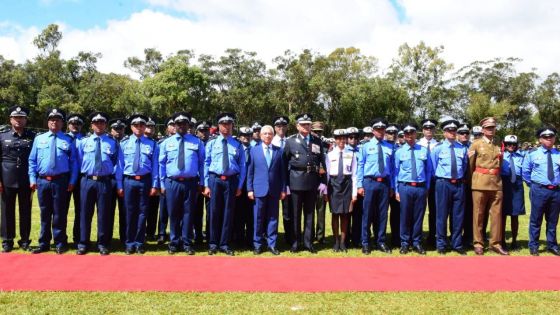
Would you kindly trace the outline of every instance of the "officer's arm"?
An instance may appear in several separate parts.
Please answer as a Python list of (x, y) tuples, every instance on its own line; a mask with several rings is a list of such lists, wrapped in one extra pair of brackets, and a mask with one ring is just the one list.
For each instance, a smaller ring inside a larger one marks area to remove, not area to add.
[(393, 169), (393, 176), (392, 180), (395, 184), (394, 186), (394, 190), (395, 194), (398, 194), (399, 192), (399, 186), (398, 177), (400, 166), (400, 152), (402, 152), (402, 150), (397, 150), (395, 153)]
[(37, 162), (36, 164), (37, 158), (37, 141), (34, 141), (33, 144), (28, 160), (28, 164), (29, 168), (28, 167), (28, 172), (30, 183), (31, 186), (36, 185), (37, 177)]
[(433, 150), (430, 151), (430, 155), (429, 158), (431, 161), (431, 165), (432, 163), (434, 174), (437, 169), (439, 161), (439, 156), (440, 146), (436, 146)]
[(200, 181), (199, 185), (204, 187), (204, 163), (206, 155), (206, 150), (205, 146), (203, 142), (199, 140), (198, 160), (198, 172)]
[(289, 165), (290, 153), (290, 147), (289, 142), (290, 141), (286, 140), (282, 155), (282, 158), (284, 163), (284, 167), (283, 171), (285, 174), (285, 181), (286, 187), (290, 187)]
[(206, 149), (204, 164), (204, 185), (205, 187), (209, 187), (209, 168), (211, 163), (212, 151), (212, 145), (214, 140), (210, 140), (207, 144)]
[(352, 175), (352, 197), (355, 198), (357, 197), (357, 159), (355, 154), (353, 154), (352, 161), (352, 165), (351, 169)]
[[(325, 149), (321, 142), (320, 149), (320, 165), (328, 174), (328, 169), (326, 165), (327, 154), (325, 153)], [(320, 179), (321, 183), (322, 183), (326, 185), (328, 181), (328, 180), (327, 176), (321, 176)]]
[(161, 148), (165, 148), (165, 145), (166, 141), (162, 141), (160, 145), (160, 151), (159, 149), (158, 156), (158, 162), (159, 166), (158, 168), (159, 172), (160, 184), (161, 189), (165, 189), (164, 185), (164, 181), (167, 176), (166, 175), (166, 169), (167, 157), (165, 153), (165, 150)]
[(70, 155), (69, 159), (70, 173), (70, 178), (69, 185), (73, 185), (72, 186), (76, 185), (78, 176), (78, 153), (76, 147), (76, 146), (71, 143), (70, 144)]
[(286, 192), (287, 180), (287, 165), (284, 158), (283, 157), (283, 149), (280, 149), (280, 153), (282, 154), (280, 158), (281, 168), (280, 167), (280, 172), (282, 192)]
[(358, 189), (363, 187), (364, 169), (365, 159), (366, 161), (365, 154), (365, 145), (364, 145), (362, 146), (361, 146), (359, 151), (357, 155), (357, 160), (358, 166), (357, 164), (356, 184)]
[(159, 189), (159, 166), (158, 168), (159, 146), (154, 142), (156, 141), (152, 140), (153, 141), (152, 146), (153, 144), (152, 163), (152, 188)]
[(123, 175), (125, 163), (124, 158), (124, 154), (122, 148), (122, 146), (119, 146), (118, 153), (118, 157), (115, 174), (116, 184), (118, 190), (122, 190), (123, 188)]
[(426, 186), (427, 190), (429, 190), (431, 182), (431, 179), (435, 172), (433, 167), (432, 166), (432, 160), (429, 158), (427, 158), (425, 167), (426, 169)]
[(242, 144), (239, 144), (238, 155), (238, 162), (240, 166), (240, 170), (238, 188), (239, 189), (241, 190), (246, 177), (247, 170), (246, 163), (245, 152), (246, 151), (241, 148)]
[(533, 165), (532, 161), (532, 157), (530, 153), (529, 153), (524, 157), (522, 167), (522, 177), (525, 182), (529, 185), (531, 184), (531, 176)]
[(469, 170), (468, 177), (467, 179), (469, 183), (471, 182), (473, 173), (475, 171), (476, 165), (477, 154), (476, 152), (478, 148), (478, 142), (474, 142), (469, 149), (468, 153), (469, 159)]
[[(331, 166), (330, 165), (330, 160), (328, 154), (326, 154), (326, 158), (324, 159), (325, 163), (325, 168), (326, 173), (325, 176), (327, 184), (330, 178), (330, 173), (329, 171)], [(338, 161), (338, 163), (343, 163), (343, 158), (342, 160)]]

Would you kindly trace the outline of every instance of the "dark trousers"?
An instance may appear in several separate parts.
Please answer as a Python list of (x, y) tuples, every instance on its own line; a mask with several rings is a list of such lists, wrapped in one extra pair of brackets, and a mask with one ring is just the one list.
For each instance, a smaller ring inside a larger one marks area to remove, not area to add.
[(465, 211), (463, 229), (464, 227), (463, 242), (464, 247), (468, 247), (472, 246), (473, 240), (473, 206), (472, 193), (471, 189), (469, 185), (464, 185), (465, 197)]
[(109, 218), (111, 213), (110, 204), (110, 199), (112, 194), (111, 187), (111, 182), (109, 178), (98, 180), (89, 179), (86, 177), (82, 177), (80, 191), (81, 196), (80, 231), (80, 241), (77, 248), (88, 248), (90, 244), (92, 221), (95, 207), (97, 204), (97, 245), (99, 249), (106, 248), (110, 245), (110, 222)]
[(447, 221), (449, 216), (452, 223), (451, 242), (450, 244), (452, 249), (462, 249), (463, 245), (462, 232), (465, 211), (464, 206), (465, 204), (464, 183), (458, 183), (454, 184), (444, 179), (437, 179), (435, 188), (436, 192), (436, 197), (437, 219), (436, 223), (437, 229), (437, 249), (446, 249), (449, 243), (447, 235)]
[(15, 188), (9, 187), (5, 187), (1, 195), (1, 216), (0, 231), (3, 245), (13, 246), (13, 241), (16, 235), (16, 223), (15, 208), (16, 196), (18, 200), (19, 210), (19, 223), (20, 245), (29, 244), (31, 240), (29, 240), (31, 228), (31, 206), (32, 198), (31, 189), (28, 187)]
[(427, 242), (431, 246), (436, 246), (436, 233), (437, 229), (436, 222), (436, 216), (437, 212), (436, 205), (435, 182), (436, 180), (432, 179), (429, 190), (428, 195), (428, 228), (429, 226)]
[[(206, 235), (207, 238), (209, 223), (209, 205), (210, 199), (199, 193), (197, 196), (196, 205), (193, 218), (194, 238), (195, 242), (202, 243)], [(204, 220), (206, 222), (205, 227), (206, 225), (206, 233), (203, 232), (203, 224)], [(204, 215), (206, 212), (206, 216)], [(206, 209), (206, 211), (203, 210)]]
[(117, 195), (117, 190), (116, 181), (113, 177), (111, 180), (111, 186), (109, 194), (110, 204), (110, 210), (108, 222), (109, 228), (108, 237), (109, 243), (113, 238), (114, 224), (116, 208), (118, 204), (119, 215), (118, 213), (119, 225), (119, 239), (122, 244), (124, 244), (126, 240), (126, 213), (124, 201), (124, 198)]
[(158, 218), (159, 202), (159, 196), (150, 196), (149, 198), (149, 202), (148, 211), (146, 219), (146, 235), (151, 238), (155, 236), (156, 232)]
[[(292, 213), (292, 235), (295, 236), (291, 245), (291, 249), (297, 250), (299, 243), (303, 242), (304, 248), (308, 249), (312, 248), (314, 223), (315, 205), (316, 203), (317, 193), (314, 189), (307, 191), (291, 191)], [(302, 216), (303, 218), (304, 222), (303, 235), (302, 233)]]
[(136, 248), (145, 244), (147, 215), (149, 210), (149, 195), (151, 188), (151, 176), (146, 176), (139, 180), (125, 177), (123, 182), (124, 192), (124, 198), (126, 213), (126, 248)]
[(391, 244), (394, 248), (400, 246), (400, 202), (396, 200), (395, 196), (389, 198), (390, 212), (389, 219), (391, 231)]
[(415, 246), (422, 245), (422, 228), (426, 205), (426, 187), (417, 187), (401, 185), (399, 187), (401, 212), (400, 217), (400, 225), (401, 247), (407, 247), (411, 245)]
[(285, 241), (288, 246), (292, 246), (295, 240), (293, 224), (294, 219), (293, 216), (292, 204), (290, 195), (286, 197), (282, 202), (282, 214), (284, 233), (285, 233), (284, 237)]
[(167, 178), (164, 183), (166, 188), (165, 192), (169, 219), (170, 223), (170, 240), (169, 247), (176, 249), (182, 245), (184, 248), (193, 244), (193, 221), (195, 204), (195, 200), (197, 193), (197, 178), (189, 180), (179, 181), (173, 179)]
[[(254, 225), (253, 205), (253, 201), (248, 198), (246, 189), (244, 188), (241, 195), (235, 198), (234, 224), (233, 233), (233, 239), (237, 244), (252, 247), (253, 243)], [(247, 187), (244, 184), (243, 187)]]
[(315, 240), (319, 242), (323, 242), (325, 237), (325, 218), (326, 206), (327, 202), (326, 201), (320, 193), (317, 193), (316, 202), (315, 208), (317, 217), (316, 228)]
[(362, 245), (369, 245), (369, 228), (372, 223), (373, 226), (374, 240), (379, 244), (385, 243), (386, 239), (386, 230), (388, 215), (388, 208), (390, 188), (390, 184), (388, 180), (382, 182), (378, 182), (374, 179), (370, 178), (364, 178), (363, 183), (365, 194), (363, 202), (362, 227)]
[(169, 215), (167, 207), (167, 199), (165, 194), (161, 194), (159, 197), (159, 209), (158, 230), (158, 236), (166, 236), (166, 233), (169, 220)]
[(211, 191), (210, 208), (210, 231), (209, 247), (213, 250), (217, 249), (226, 250), (230, 249), (230, 240), (233, 227), (233, 212), (235, 204), (235, 193), (237, 189), (238, 183), (237, 177), (229, 177), (223, 181), (219, 176), (210, 173), (209, 182), (209, 186)]
[(63, 247), (67, 245), (67, 235), (66, 231), (67, 225), (67, 209), (68, 187), (69, 179), (67, 175), (63, 175), (50, 181), (42, 178), (37, 179), (37, 188), (39, 202), (41, 222), (41, 226), (39, 238), (39, 247), (43, 249), (49, 249), (51, 238), (53, 238), (56, 247)]
[(539, 245), (540, 232), (543, 218), (543, 215), (546, 221), (546, 231), (547, 249), (558, 249), (557, 237), (556, 234), (560, 208), (560, 190), (550, 190), (535, 183), (532, 183), (530, 190), (531, 210), (529, 226), (529, 249), (538, 249)]
[(351, 234), (350, 238), (353, 246), (361, 246), (362, 230), (362, 226), (363, 204), (363, 197), (358, 194), (356, 203), (354, 203), (353, 210), (350, 217), (350, 228), (349, 230)]
[(67, 209), (69, 210), (71, 196), (72, 197), (74, 206), (74, 212), (73, 233), (73, 241), (76, 246), (79, 242), (80, 236), (80, 209), (81, 205), (80, 198), (80, 186), (81, 176), (79, 176), (75, 188), (69, 195), (67, 201)]
[(278, 229), (279, 206), (279, 202), (278, 198), (273, 198), (269, 195), (262, 197), (256, 197), (253, 209), (254, 213), (254, 228), (253, 245), (255, 249), (260, 249), (261, 247), (266, 245), (270, 248), (275, 248), (277, 239)]

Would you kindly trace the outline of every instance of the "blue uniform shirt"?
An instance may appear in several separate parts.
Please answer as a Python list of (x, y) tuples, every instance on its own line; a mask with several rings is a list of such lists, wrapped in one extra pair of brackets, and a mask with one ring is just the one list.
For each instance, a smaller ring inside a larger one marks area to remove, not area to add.
[(536, 183), (544, 185), (560, 185), (560, 153), (556, 148), (551, 149), (551, 153), (554, 176), (554, 180), (551, 182), (548, 178), (547, 170), (548, 171), (547, 155), (546, 150), (543, 146), (527, 153), (523, 161), (522, 174), (524, 182), (530, 183)]
[[(118, 146), (117, 142), (106, 134), (98, 135), (94, 134), (78, 141), (77, 145), (78, 147), (78, 164), (80, 173), (89, 176), (105, 176), (112, 175), (115, 166), (117, 162), (118, 152)], [(96, 172), (95, 165), (95, 158), (97, 141), (100, 141), (101, 155), (101, 170)]]
[(456, 141), (452, 144), (447, 140), (445, 140), (434, 147), (431, 152), (431, 160), (434, 171), (436, 177), (451, 179), (451, 147), (452, 145), (455, 152), (455, 156), (457, 169), (457, 177), (454, 179), (461, 179), (464, 177), (468, 164), (468, 159), (467, 148), (463, 145)]
[(411, 147), (407, 142), (396, 151), (395, 150), (394, 163), (395, 167), (394, 172), (395, 192), (398, 194), (399, 182), (422, 182), (426, 183), (426, 188), (429, 189), (431, 176), (432, 176), (432, 162), (428, 155), (428, 151), (426, 147), (416, 144), (413, 146), (416, 164), (416, 178), (412, 178)]
[(508, 150), (504, 151), (503, 160), (501, 171), (501, 175), (504, 176), (510, 176), (511, 174), (510, 161), (510, 155), (513, 156), (513, 160), (515, 168), (515, 172), (517, 176), (521, 176), (524, 157), (524, 156), (520, 151), (516, 151), (512, 153), (511, 154)]
[[(133, 134), (129, 137), (121, 141), (116, 172), (117, 189), (123, 189), (123, 175), (128, 175), (132, 176), (137, 175), (143, 176), (144, 175), (151, 174), (152, 180), (152, 188), (159, 188), (158, 155), (159, 157), (157, 143), (152, 139), (142, 136), (139, 138)], [(140, 156), (138, 170), (134, 173), (133, 166), (138, 139), (140, 142)]]
[(37, 176), (53, 176), (65, 173), (69, 173), (70, 177), (69, 185), (75, 185), (77, 181), (78, 171), (76, 146), (75, 148), (70, 137), (60, 131), (56, 133), (56, 164), (53, 170), (49, 167), (51, 150), (51, 140), (54, 135), (51, 130), (36, 137), (33, 143), (29, 158), (29, 177), (31, 185), (36, 184)]
[(245, 152), (241, 143), (230, 136), (227, 137), (228, 153), (229, 167), (226, 171), (222, 169), (222, 140), (224, 139), (223, 135), (219, 135), (219, 136), (207, 142), (206, 150), (204, 174), (204, 184), (207, 188), (208, 186), (209, 173), (215, 173), (219, 175), (231, 176), (234, 175), (239, 174), (239, 180), (238, 189), (241, 189), (246, 176), (246, 163)]
[(363, 188), (363, 180), (365, 176), (384, 177), (389, 177), (391, 181), (391, 187), (395, 187), (392, 176), (393, 164), (393, 153), (395, 152), (392, 144), (384, 140), (381, 141), (381, 146), (384, 158), (384, 170), (381, 174), (379, 171), (378, 154), (378, 139), (374, 138), (364, 144), (363, 144), (357, 156), (358, 163), (357, 174), (357, 188)]
[[(159, 169), (161, 179), (169, 178), (188, 177), (200, 177), (200, 186), (204, 185), (204, 171), (205, 149), (204, 143), (198, 138), (190, 134), (186, 134), (182, 136), (178, 133), (167, 138), (160, 144), (159, 153)], [(185, 166), (183, 170), (179, 170), (178, 167), (179, 145), (181, 140), (184, 141), (184, 148)], [(161, 182), (161, 187), (165, 189), (163, 179)]]

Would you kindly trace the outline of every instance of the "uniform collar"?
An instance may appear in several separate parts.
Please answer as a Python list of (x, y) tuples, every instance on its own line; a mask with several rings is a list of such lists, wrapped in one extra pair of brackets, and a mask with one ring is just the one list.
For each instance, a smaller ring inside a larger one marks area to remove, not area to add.
[(492, 141), (485, 136), (482, 137), (482, 138), (484, 142), (488, 144), (493, 143), (493, 141)]
[(411, 146), (407, 143), (409, 142), (405, 142), (403, 145), (403, 148), (406, 149), (412, 149), (416, 147), (416, 143), (415, 143)]

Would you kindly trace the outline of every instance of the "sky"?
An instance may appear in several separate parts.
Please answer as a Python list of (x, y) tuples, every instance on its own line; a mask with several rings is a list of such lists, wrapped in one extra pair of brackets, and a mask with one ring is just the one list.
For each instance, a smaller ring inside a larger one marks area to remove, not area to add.
[(190, 49), (199, 54), (221, 55), (228, 47), (257, 52), (259, 58), (268, 63), (288, 49), (296, 52), (307, 49), (326, 54), (339, 47), (357, 47), (365, 54), (378, 58), (381, 72), (385, 72), (403, 43), (415, 45), (422, 41), (431, 46), (444, 46), (443, 56), (456, 70), (476, 60), (516, 57), (524, 60), (518, 67), (519, 72), (534, 70), (542, 77), (559, 70), (560, 44), (560, 2), (556, 0), (525, 1), (520, 0), (241, 0), (0, 0), (0, 56), (20, 62), (34, 58), (38, 52), (31, 42), (47, 24), (57, 23), (64, 35), (59, 47), (64, 58), (71, 58), (81, 51), (102, 53), (98, 66), (99, 71), (132, 74), (122, 65), (128, 56), (142, 57), (144, 48), (156, 48), (166, 56), (183, 49)]

